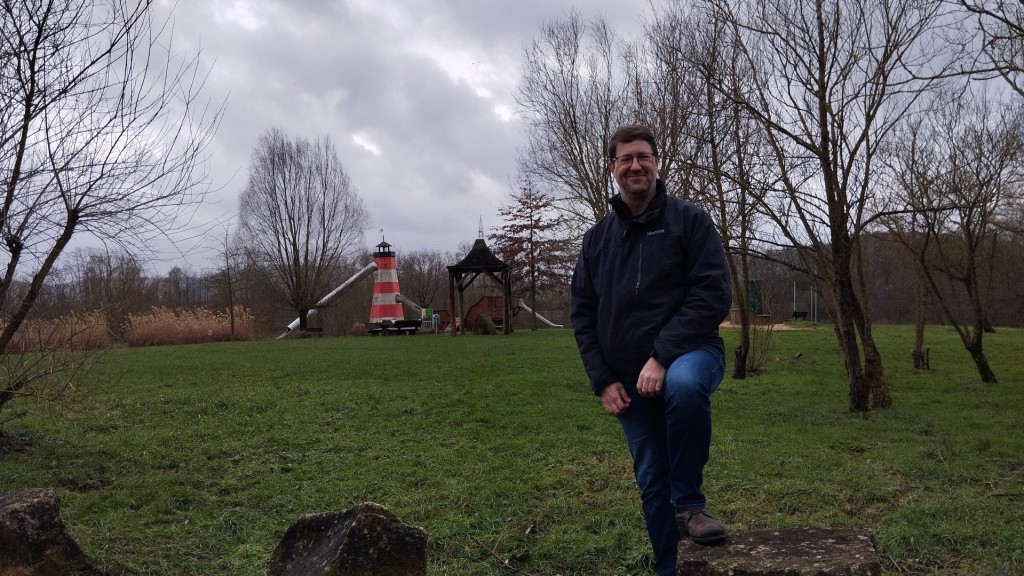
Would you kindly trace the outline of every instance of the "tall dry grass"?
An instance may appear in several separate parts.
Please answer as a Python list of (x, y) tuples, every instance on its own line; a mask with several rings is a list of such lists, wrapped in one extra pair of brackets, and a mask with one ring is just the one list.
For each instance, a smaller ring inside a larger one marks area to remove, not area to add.
[(173, 310), (161, 307), (153, 308), (149, 314), (129, 315), (124, 340), (128, 346), (145, 346), (175, 344), (203, 343), (207, 342), (252, 339), (255, 332), (253, 315), (249, 310), (237, 305), (234, 309), (234, 334), (231, 330), (231, 319), (228, 311), (215, 311), (205, 308)]
[(91, 350), (109, 347), (113, 340), (107, 328), (105, 315), (101, 312), (97, 311), (86, 314), (75, 314), (51, 320), (31, 320), (24, 323), (15, 335), (8, 350), (17, 353), (22, 353), (43, 350)]

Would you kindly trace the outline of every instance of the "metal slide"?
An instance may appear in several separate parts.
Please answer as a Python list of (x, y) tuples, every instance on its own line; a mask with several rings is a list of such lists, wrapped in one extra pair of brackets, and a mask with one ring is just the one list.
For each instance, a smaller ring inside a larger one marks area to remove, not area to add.
[[(378, 266), (376, 262), (372, 262), (358, 272), (318, 301), (313, 309), (310, 310), (307, 315), (307, 320), (317, 312), (317, 308), (326, 306), (337, 297), (367, 275), (376, 270)], [(283, 333), (275, 339), (281, 339), (286, 337), (299, 327), (300, 319), (296, 317), (287, 327), (284, 333)]]
[[(560, 324), (555, 324), (538, 313), (535, 317), (540, 321), (550, 327), (557, 328), (561, 328), (564, 326)], [(519, 299), (519, 307), (524, 310), (528, 313), (532, 315), (534, 314), (533, 310), (524, 303), (522, 299)]]
[(396, 293), (395, 298), (399, 303), (403, 303), (411, 308), (418, 314), (422, 314), (422, 307), (410, 299), (406, 297), (400, 293)]

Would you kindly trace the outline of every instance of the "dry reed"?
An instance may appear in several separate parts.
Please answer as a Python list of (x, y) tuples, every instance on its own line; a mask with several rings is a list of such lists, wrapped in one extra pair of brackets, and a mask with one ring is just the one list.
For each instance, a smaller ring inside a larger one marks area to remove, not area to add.
[(74, 314), (51, 320), (32, 320), (25, 322), (14, 336), (7, 351), (19, 353), (44, 350), (90, 350), (108, 347), (113, 340), (107, 328), (105, 315), (100, 311), (86, 314)]
[(163, 307), (155, 307), (149, 314), (130, 315), (125, 330), (125, 343), (130, 346), (142, 346), (199, 343), (235, 340), (247, 340), (254, 337), (254, 318), (250, 310), (237, 305), (234, 309), (234, 334), (231, 329), (231, 318), (228, 311), (215, 312), (205, 308), (171, 310)]

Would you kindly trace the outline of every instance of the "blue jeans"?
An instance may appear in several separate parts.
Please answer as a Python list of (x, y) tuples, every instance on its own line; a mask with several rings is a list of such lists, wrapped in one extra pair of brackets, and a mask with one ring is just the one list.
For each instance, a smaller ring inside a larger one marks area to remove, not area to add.
[(681, 356), (668, 367), (662, 396), (654, 398), (640, 397), (634, 383), (623, 383), (632, 400), (629, 410), (618, 416), (633, 459), (635, 477), (641, 493), (643, 513), (654, 552), (655, 570), (660, 576), (674, 576), (680, 535), (675, 516), (676, 510), (704, 509), (706, 500), (701, 490), (704, 467), (708, 460), (712, 428), (710, 404), (710, 396), (718, 387), (724, 377), (724, 357), (714, 346), (704, 346)]

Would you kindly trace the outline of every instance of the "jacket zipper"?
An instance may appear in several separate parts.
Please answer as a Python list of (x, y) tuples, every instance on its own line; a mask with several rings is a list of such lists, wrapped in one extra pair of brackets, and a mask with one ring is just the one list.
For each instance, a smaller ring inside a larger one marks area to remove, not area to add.
[(635, 287), (635, 295), (639, 295), (641, 283), (642, 274), (643, 254), (643, 241), (641, 241), (638, 248), (638, 254), (637, 277)]

